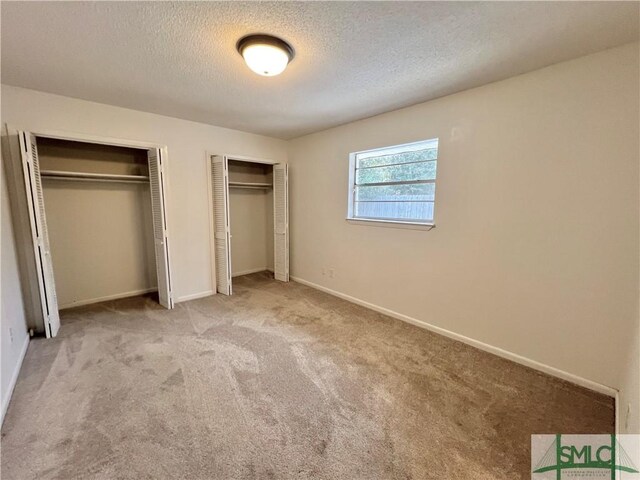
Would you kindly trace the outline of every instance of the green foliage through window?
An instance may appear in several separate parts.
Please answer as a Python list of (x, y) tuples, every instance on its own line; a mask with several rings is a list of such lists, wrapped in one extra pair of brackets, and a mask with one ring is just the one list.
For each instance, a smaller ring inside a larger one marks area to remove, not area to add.
[(433, 221), (438, 150), (438, 139), (404, 146), (391, 147), (355, 154), (352, 215), (355, 218), (361, 218), (420, 222), (424, 223)]

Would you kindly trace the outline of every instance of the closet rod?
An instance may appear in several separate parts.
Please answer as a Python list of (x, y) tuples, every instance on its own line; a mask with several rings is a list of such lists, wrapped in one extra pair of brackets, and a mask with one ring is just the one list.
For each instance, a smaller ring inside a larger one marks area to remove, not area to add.
[(237, 182), (229, 181), (229, 188), (241, 188), (264, 189), (268, 189), (272, 188), (272, 185), (268, 183), (245, 182)]
[(234, 189), (246, 189), (263, 190), (267, 190), (271, 188), (271, 187), (251, 186), (245, 186), (233, 185), (229, 185), (229, 188)]
[(53, 176), (42, 176), (43, 180), (61, 181), (68, 182), (88, 182), (92, 183), (96, 182), (103, 183), (109, 183), (132, 184), (149, 184), (149, 181), (139, 180), (115, 179), (84, 178), (69, 177)]
[(131, 175), (109, 174), (96, 173), (74, 172), (64, 171), (42, 170), (40, 173), (42, 177), (47, 178), (63, 180), (86, 181), (103, 181), (118, 182), (141, 183), (149, 182), (149, 177), (140, 175)]

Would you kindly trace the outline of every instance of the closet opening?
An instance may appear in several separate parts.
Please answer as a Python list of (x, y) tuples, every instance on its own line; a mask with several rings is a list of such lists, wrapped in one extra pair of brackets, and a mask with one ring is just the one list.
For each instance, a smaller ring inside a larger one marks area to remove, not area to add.
[(108, 300), (153, 292), (157, 292), (157, 283), (150, 192), (147, 150), (43, 138), (38, 138), (38, 150), (49, 239), (59, 310)]
[(166, 152), (165, 148), (135, 146), (53, 137), (23, 131), (18, 134), (35, 261), (31, 280), (38, 283), (44, 328), (47, 337), (55, 337), (60, 325), (59, 310), (98, 302), (154, 292), (158, 302), (166, 308), (173, 308), (168, 235), (166, 216), (165, 172), (163, 162)]
[(231, 278), (256, 272), (265, 271), (273, 272), (274, 267), (273, 242), (273, 169), (272, 165), (229, 160), (229, 205), (231, 224)]
[(232, 277), (263, 271), (272, 272), (276, 280), (285, 281), (289, 280), (288, 257), (288, 176), (287, 165), (263, 160), (257, 160), (238, 157), (212, 155), (211, 160), (212, 196), (213, 207), (215, 272), (217, 293), (232, 294)]

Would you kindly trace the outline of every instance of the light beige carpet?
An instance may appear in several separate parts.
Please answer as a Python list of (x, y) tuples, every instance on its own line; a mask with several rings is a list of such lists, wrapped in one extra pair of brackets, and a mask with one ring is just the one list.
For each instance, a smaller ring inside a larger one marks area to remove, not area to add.
[(261, 273), (234, 280), (235, 296), (220, 295), (180, 304), (172, 311), (165, 310), (148, 298), (138, 297), (64, 311), (60, 336), (53, 340), (36, 339), (31, 343), (2, 431), (2, 479), (343, 479), (347, 480), (398, 479), (530, 479), (530, 434), (613, 432), (614, 409), (612, 400), (429, 332), (351, 304), (298, 284), (276, 282)]

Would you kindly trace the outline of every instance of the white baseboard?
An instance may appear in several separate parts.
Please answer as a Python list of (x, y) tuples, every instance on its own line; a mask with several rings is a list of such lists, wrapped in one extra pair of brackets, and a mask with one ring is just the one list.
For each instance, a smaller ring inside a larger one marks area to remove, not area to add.
[(157, 292), (157, 288), (150, 288), (148, 289), (143, 289), (120, 293), (91, 299), (83, 300), (66, 304), (60, 305), (58, 310), (60, 310), (97, 303), (105, 301), (114, 300), (155, 292)]
[(207, 297), (215, 294), (216, 292), (212, 290), (206, 290), (208, 291), (201, 292), (194, 294), (186, 295), (179, 297), (173, 301), (175, 302), (173, 303), (179, 303), (197, 299)]
[(365, 307), (411, 324), (424, 328), (433, 332), (469, 345), (482, 350), (561, 379), (611, 397), (617, 398), (618, 391), (613, 388), (584, 378), (511, 352), (465, 336), (391, 310), (322, 286), (295, 276), (291, 276), (291, 280)]
[(265, 271), (268, 271), (268, 267), (264, 266), (266, 267), (262, 267), (253, 269), (246, 270), (239, 272), (234, 273), (233, 272), (232, 277), (236, 277)]
[(21, 368), (23, 362), (28, 348), (30, 339), (29, 335), (27, 335), (24, 342), (19, 355), (18, 361), (11, 376), (11, 377), (8, 389), (2, 401), (1, 409), (0, 414), (0, 426), (2, 425), (18, 378)]

